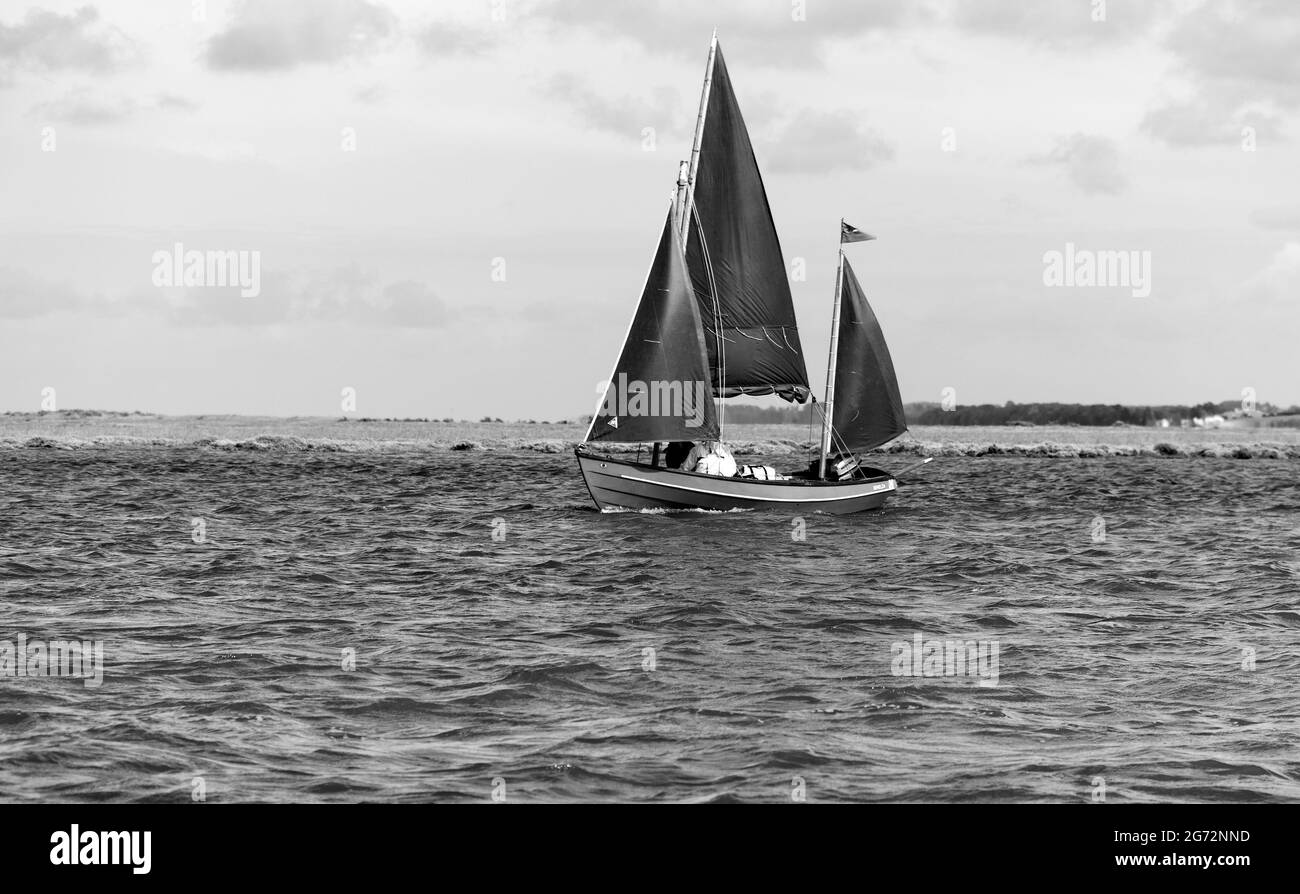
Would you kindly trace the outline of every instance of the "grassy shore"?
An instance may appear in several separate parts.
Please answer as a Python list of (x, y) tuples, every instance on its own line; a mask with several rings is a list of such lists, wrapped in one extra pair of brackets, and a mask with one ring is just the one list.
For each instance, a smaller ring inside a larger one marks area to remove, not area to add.
[[(0, 448), (101, 448), (117, 446), (152, 446), (242, 450), (509, 449), (556, 453), (570, 450), (585, 434), (584, 424), (548, 424), (362, 420), (323, 417), (177, 416), (69, 411), (54, 413), (12, 413), (0, 415)], [(1209, 456), (1243, 458), (1300, 459), (1300, 430), (1244, 428), (1194, 429), (1169, 428), (1045, 426), (1034, 427), (918, 426), (878, 453), (945, 456), (1020, 455), (1065, 457), (1112, 456)], [(791, 456), (808, 451), (818, 434), (798, 425), (734, 425), (727, 428), (726, 439), (738, 456)], [(609, 445), (612, 450), (636, 450), (636, 445)]]

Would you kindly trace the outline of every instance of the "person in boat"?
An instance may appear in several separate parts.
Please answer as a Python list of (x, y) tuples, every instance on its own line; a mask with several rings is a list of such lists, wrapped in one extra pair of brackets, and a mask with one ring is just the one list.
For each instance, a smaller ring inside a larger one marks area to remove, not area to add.
[(693, 447), (680, 467), (684, 470), (725, 477), (734, 477), (737, 472), (737, 464), (729, 449), (719, 441), (702, 441)]
[(689, 441), (675, 441), (668, 444), (664, 455), (666, 467), (670, 469), (682, 469), (686, 459), (695, 445)]

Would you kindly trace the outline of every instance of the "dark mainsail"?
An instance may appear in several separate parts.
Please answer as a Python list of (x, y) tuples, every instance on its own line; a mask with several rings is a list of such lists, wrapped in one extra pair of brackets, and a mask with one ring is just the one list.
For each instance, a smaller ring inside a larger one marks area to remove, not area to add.
[[(786, 269), (763, 183), (719, 45), (714, 62), (693, 193), (696, 216), (691, 219), (687, 244), (687, 262), (703, 320), (711, 379), (719, 396), (775, 393), (788, 400), (805, 401), (810, 393)], [(717, 323), (721, 319), (723, 381), (718, 389), (719, 348)]]
[(892, 362), (881, 328), (849, 263), (844, 259), (833, 409), (833, 423), (836, 447), (843, 446), (851, 450), (869, 450), (897, 437), (907, 430), (902, 402)]
[(716, 410), (708, 375), (703, 331), (696, 301), (685, 270), (680, 239), (669, 214), (640, 302), (602, 403), (594, 419), (586, 440), (628, 442), (715, 440), (719, 437)]

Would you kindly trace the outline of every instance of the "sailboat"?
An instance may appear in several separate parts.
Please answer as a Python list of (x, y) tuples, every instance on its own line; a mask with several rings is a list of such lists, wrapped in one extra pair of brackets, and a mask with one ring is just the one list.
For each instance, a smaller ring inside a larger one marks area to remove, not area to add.
[[(707, 474), (670, 465), (666, 459), (685, 445), (721, 442), (724, 414), (719, 402), (742, 395), (776, 395), (795, 404), (812, 400), (784, 259), (754, 153), (715, 31), (711, 43), (690, 158), (680, 163), (676, 188), (642, 293), (603, 397), (575, 454), (589, 494), (600, 509), (760, 509), (845, 514), (880, 508), (899, 485), (894, 475), (861, 465), (856, 455), (900, 436), (907, 428), (895, 373), (880, 325), (845, 254), (844, 245), (874, 238), (842, 221), (825, 398), (821, 405), (822, 431), (819, 455), (804, 468), (785, 474), (745, 467), (736, 475)], [(651, 445), (649, 462), (600, 450), (610, 443)]]

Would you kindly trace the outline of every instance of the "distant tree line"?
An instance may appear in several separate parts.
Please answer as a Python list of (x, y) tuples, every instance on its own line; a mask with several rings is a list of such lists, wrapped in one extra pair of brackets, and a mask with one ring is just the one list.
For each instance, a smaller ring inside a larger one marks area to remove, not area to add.
[[(1032, 403), (1022, 404), (1008, 402), (1000, 406), (989, 404), (959, 406), (947, 411), (937, 404), (908, 405), (907, 416), (910, 423), (920, 425), (1062, 425), (1103, 426), (1121, 424), (1140, 426), (1158, 425), (1161, 420), (1169, 420), (1171, 425), (1178, 425), (1184, 420), (1239, 412), (1243, 408), (1240, 399), (1191, 405), (1150, 405), (1136, 406), (1092, 404)], [(1254, 408), (1259, 415), (1273, 415), (1279, 412), (1275, 405), (1260, 403)]]
[[(1007, 402), (1003, 404), (958, 405), (953, 410), (945, 410), (937, 402), (918, 402), (905, 404), (904, 409), (909, 425), (1061, 425), (1106, 426), (1118, 423), (1139, 426), (1155, 425), (1167, 418), (1171, 425), (1179, 425), (1182, 420), (1228, 414), (1241, 409), (1240, 399), (1191, 405), (1126, 406), (1122, 405)], [(802, 406), (779, 406), (727, 405), (724, 410), (726, 422), (730, 424), (799, 424), (820, 423), (821, 416), (810, 403)], [(1254, 409), (1264, 416), (1300, 413), (1300, 405), (1281, 410), (1272, 404), (1261, 402)]]

